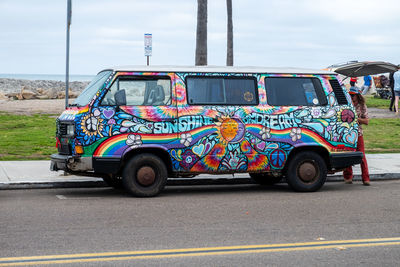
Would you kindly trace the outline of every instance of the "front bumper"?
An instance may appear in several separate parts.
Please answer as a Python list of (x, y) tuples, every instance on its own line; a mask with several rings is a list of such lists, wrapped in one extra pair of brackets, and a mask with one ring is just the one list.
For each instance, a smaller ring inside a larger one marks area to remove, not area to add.
[(333, 152), (330, 156), (330, 160), (331, 168), (334, 169), (340, 170), (354, 165), (359, 164), (362, 162), (363, 154), (362, 152), (357, 151), (355, 152), (334, 153)]
[(91, 171), (93, 170), (92, 165), (92, 158), (90, 157), (79, 157), (67, 155), (56, 154), (52, 154), (51, 157), (51, 161), (50, 170), (52, 171), (56, 171), (61, 170), (69, 172), (82, 172)]
[(69, 159), (69, 158), (73, 158), (71, 156), (56, 154), (52, 154), (51, 157), (51, 161), (50, 170), (52, 171), (56, 171), (61, 170), (68, 171), (67, 166)]

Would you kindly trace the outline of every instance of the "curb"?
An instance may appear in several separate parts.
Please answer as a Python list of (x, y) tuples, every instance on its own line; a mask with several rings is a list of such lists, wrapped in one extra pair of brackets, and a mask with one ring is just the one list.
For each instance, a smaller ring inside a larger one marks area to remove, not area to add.
[(29, 183), (25, 182), (21, 183), (4, 183), (0, 184), (0, 190), (4, 190), (25, 189), (44, 189), (67, 188), (85, 188), (102, 187), (106, 187), (107, 185), (102, 181), (67, 181), (65, 182), (45, 182)]
[[(29, 183), (25, 182), (19, 183), (0, 183), (0, 190), (30, 189), (44, 189), (67, 188), (87, 188), (108, 187), (105, 182), (99, 180), (97, 181), (76, 181), (54, 182), (45, 182)], [(256, 184), (251, 178), (244, 177), (240, 178), (170, 178), (167, 182), (167, 186), (176, 186), (199, 185), (224, 185), (247, 184)], [(371, 181), (400, 180), (400, 173), (386, 173), (384, 174), (370, 174)], [(328, 175), (327, 182), (339, 182), (343, 181), (343, 175)], [(361, 181), (361, 175), (354, 175), (353, 181)]]

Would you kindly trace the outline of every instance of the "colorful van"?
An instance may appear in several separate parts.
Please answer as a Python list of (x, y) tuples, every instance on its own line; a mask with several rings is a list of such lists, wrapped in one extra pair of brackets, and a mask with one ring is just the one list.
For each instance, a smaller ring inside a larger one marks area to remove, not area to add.
[(101, 71), (80, 95), (57, 120), (57, 141), (58, 153), (51, 156), (51, 170), (63, 170), (72, 174), (98, 176), (114, 187), (124, 186), (133, 196), (155, 196), (161, 192), (169, 177), (191, 177), (198, 174), (219, 174), (248, 173), (258, 184), (273, 184), (285, 179), (294, 191), (315, 191), (321, 188), (326, 181), (327, 173), (333, 173), (360, 162), (363, 154), (356, 151), (358, 132), (357, 117), (349, 95), (339, 82), (336, 73), (320, 70), (253, 68), (247, 67), (165, 67), (142, 66), (114, 68)]

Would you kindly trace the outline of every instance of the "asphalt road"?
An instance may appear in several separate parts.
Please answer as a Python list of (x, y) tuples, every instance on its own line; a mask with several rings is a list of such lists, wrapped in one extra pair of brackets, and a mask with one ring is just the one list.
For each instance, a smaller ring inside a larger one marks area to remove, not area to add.
[(400, 180), (374, 182), (370, 187), (362, 186), (360, 182), (350, 185), (337, 182), (326, 183), (321, 191), (313, 193), (294, 193), (284, 184), (268, 187), (253, 185), (170, 186), (157, 198), (133, 198), (123, 192), (107, 188), (19, 190), (0, 190), (0, 265), (7, 263), (45, 263), (43, 259), (35, 258), (24, 259), (20, 257), (31, 256), (63, 255), (56, 261), (57, 256), (47, 258), (48, 263), (63, 263), (69, 266), (133, 266), (175, 265), (214, 266), (286, 266), (291, 265), (302, 266), (329, 265), (398, 266), (400, 258)]

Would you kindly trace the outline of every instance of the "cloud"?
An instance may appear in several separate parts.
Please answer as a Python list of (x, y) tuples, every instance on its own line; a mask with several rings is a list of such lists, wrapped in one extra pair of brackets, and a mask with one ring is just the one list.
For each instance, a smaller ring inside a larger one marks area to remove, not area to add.
[(400, 6), (398, 0), (382, 0), (378, 1), (366, 0), (350, 0), (352, 1), (344, 0), (326, 1), (314, 0), (306, 0), (304, 1), (306, 8), (327, 19), (342, 23), (346, 23), (349, 27), (350, 31), (353, 24), (366, 26), (372, 24), (384, 24), (388, 22), (398, 20), (398, 15), (400, 12)]
[[(333, 1), (321, 0), (233, 0), (234, 60), (236, 65), (323, 67), (341, 61), (369, 59), (379, 58), (386, 61), (399, 62), (400, 30), (400, 5), (397, 0), (337, 0)], [(71, 31), (71, 73), (94, 73), (104, 66), (128, 64), (145, 64), (144, 51), (144, 33), (153, 33), (153, 55), (150, 60), (151, 64), (186, 65), (194, 64), (196, 30), (197, 0), (154, 0), (150, 1), (136, 0), (73, 0), (73, 7)], [(0, 0), (0, 57), (2, 61), (0, 72), (22, 72), (63, 73), (65, 63), (66, 0)], [(225, 65), (226, 57), (226, 0), (208, 1), (208, 64)]]

